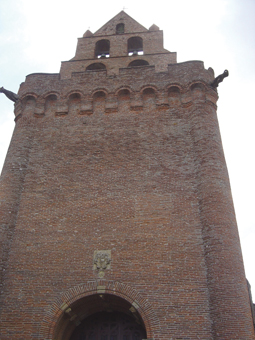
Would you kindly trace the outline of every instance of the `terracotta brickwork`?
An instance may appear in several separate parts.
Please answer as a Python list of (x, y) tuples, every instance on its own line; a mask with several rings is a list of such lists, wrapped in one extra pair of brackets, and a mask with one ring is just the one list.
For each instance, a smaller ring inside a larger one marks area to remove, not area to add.
[[(90, 31), (86, 32), (83, 37), (78, 39), (77, 50), (74, 58), (70, 61), (62, 63), (60, 74), (61, 79), (71, 78), (71, 74), (74, 72), (84, 72), (88, 66), (96, 61), (102, 62), (106, 67), (108, 75), (116, 76), (121, 68), (126, 68), (133, 60), (142, 59), (154, 66), (157, 72), (166, 71), (168, 64), (176, 63), (176, 53), (167, 51), (163, 46), (163, 33), (155, 24), (148, 30), (121, 11), (117, 16), (92, 35)], [(96, 43), (104, 40), (109, 40), (109, 50), (108, 50), (110, 58), (99, 59), (95, 58), (95, 49)], [(128, 50), (128, 40), (133, 37), (139, 37), (142, 41), (142, 45), (143, 55), (129, 55)], [(124, 25), (124, 34), (116, 34), (116, 27), (119, 23)]]
[[(19, 91), (20, 99), (15, 108), (16, 126), (1, 177), (1, 336), (1, 340), (36, 339), (48, 339), (69, 340), (74, 329), (88, 316), (98, 311), (110, 309), (131, 314), (145, 328), (148, 339), (160, 340), (195, 339), (254, 339), (254, 331), (232, 199), (216, 114), (217, 92), (210, 85), (214, 78), (213, 69), (204, 69), (203, 63), (198, 61), (176, 63), (175, 54), (164, 50), (162, 37), (155, 47), (149, 42), (163, 35), (155, 25), (148, 31), (122, 11), (93, 35), (89, 31), (79, 41), (75, 58), (62, 64), (60, 74), (34, 74), (27, 76)], [(94, 53), (98, 38), (110, 40), (110, 57), (97, 58)], [(128, 39), (133, 36), (143, 38), (143, 54), (128, 55)], [(104, 63), (104, 69), (85, 70), (91, 63)], [(149, 64), (129, 67), (130, 60), (146, 60)], [(124, 24), (124, 32), (116, 34), (116, 26), (120, 23)]]

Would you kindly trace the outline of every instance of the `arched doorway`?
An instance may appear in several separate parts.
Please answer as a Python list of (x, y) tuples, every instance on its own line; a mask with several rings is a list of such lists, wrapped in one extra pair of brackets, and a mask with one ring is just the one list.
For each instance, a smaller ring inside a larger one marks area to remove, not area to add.
[(60, 340), (142, 340), (147, 338), (147, 334), (143, 319), (137, 309), (137, 306), (135, 302), (131, 303), (125, 299), (114, 294), (98, 293), (81, 298), (68, 305), (61, 306), (63, 312), (56, 325), (53, 337), (53, 339)]
[(69, 340), (141, 340), (147, 338), (143, 327), (133, 317), (124, 313), (116, 312), (98, 312), (85, 319), (74, 331)]

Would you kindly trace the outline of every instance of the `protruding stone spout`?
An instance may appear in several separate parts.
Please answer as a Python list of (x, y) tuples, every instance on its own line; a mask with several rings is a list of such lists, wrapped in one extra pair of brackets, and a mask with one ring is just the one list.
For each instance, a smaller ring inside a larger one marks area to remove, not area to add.
[(1, 87), (0, 90), (0, 92), (5, 94), (7, 98), (16, 103), (19, 99), (19, 96), (16, 94), (8, 90), (7, 90), (3, 87)]
[(219, 83), (223, 81), (225, 77), (228, 77), (229, 75), (228, 69), (227, 71), (226, 69), (223, 73), (216, 77), (212, 83), (211, 84), (212, 87), (214, 88), (218, 87)]

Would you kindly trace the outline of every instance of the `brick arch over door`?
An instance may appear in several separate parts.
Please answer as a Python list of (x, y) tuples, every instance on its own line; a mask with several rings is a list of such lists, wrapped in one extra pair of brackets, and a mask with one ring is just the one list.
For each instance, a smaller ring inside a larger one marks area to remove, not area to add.
[(93, 280), (71, 288), (57, 297), (53, 303), (46, 309), (39, 334), (39, 339), (44, 340), (50, 340), (54, 339), (54, 334), (59, 322), (68, 311), (71, 305), (82, 298), (89, 297), (96, 294), (100, 295), (105, 294), (112, 295), (121, 298), (131, 304), (140, 315), (146, 329), (148, 339), (153, 338), (153, 331), (158, 330), (159, 326), (159, 321), (155, 314), (155, 312), (149, 302), (134, 289), (126, 284), (115, 281), (100, 280), (100, 281)]

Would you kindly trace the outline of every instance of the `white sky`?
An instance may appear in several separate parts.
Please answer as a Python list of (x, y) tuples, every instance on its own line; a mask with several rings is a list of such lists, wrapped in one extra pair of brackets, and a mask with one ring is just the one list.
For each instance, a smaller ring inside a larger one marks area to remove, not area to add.
[[(255, 0), (159, 0), (155, 2), (130, 0), (121, 2), (114, 0), (103, 1), (61, 0), (0, 0), (0, 85), (14, 92), (18, 91), (20, 83), (24, 81), (27, 74), (39, 72), (56, 73), (60, 71), (60, 62), (71, 59), (75, 53), (77, 40), (88, 28), (94, 32), (124, 8), (128, 14), (148, 29), (154, 23), (164, 31), (164, 45), (166, 49), (177, 53), (178, 62), (193, 60), (203, 60), (206, 68), (213, 67), (216, 76), (228, 69), (230, 74), (219, 87), (218, 116), (225, 155), (228, 167), (239, 229), (247, 278), (251, 284), (255, 301), (255, 272), (253, 266), (255, 255), (255, 220), (254, 216), (255, 174), (254, 150), (255, 144), (255, 115), (253, 101), (255, 86)], [(1, 169), (14, 127), (13, 103), (0, 93), (0, 167)]]

